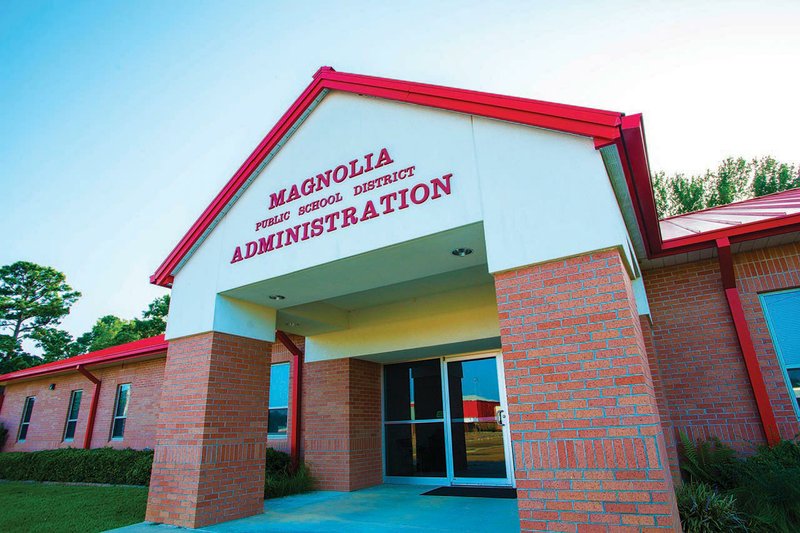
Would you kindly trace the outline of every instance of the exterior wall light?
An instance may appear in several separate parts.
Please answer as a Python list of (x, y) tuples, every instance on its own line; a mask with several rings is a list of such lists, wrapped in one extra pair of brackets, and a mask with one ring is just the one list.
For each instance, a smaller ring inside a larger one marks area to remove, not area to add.
[(453, 250), (452, 249), (451, 253), (456, 256), (460, 257), (464, 257), (473, 253), (473, 250), (469, 248), (457, 248)]
[(275, 294), (269, 296), (269, 299), (274, 300), (284, 300), (285, 298), (285, 296), (277, 294)]

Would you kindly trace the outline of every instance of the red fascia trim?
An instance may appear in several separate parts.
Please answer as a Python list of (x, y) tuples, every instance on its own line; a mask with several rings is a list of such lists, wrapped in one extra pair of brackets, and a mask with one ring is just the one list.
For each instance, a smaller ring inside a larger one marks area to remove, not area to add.
[(83, 446), (84, 449), (90, 449), (99, 398), (101, 385), (101, 381), (97, 378), (82, 365), (78, 365), (77, 370), (94, 384), (93, 394), (89, 412)]
[(337, 90), (515, 122), (594, 138), (602, 145), (619, 138), (623, 117), (621, 113), (439, 86), (354, 74), (337, 72), (329, 67), (322, 67), (316, 73), (313, 80), (232, 177), (150, 278), (151, 283), (167, 287), (173, 283), (173, 271), (258, 166), (308, 108), (323, 90)]
[(736, 283), (730, 244), (727, 237), (716, 241), (722, 279), (726, 297), (745, 364), (764, 431), (768, 444), (772, 446), (780, 442), (780, 435), (772, 406), (754, 347)]
[[(663, 255), (670, 255), (694, 249), (705, 248), (712, 246), (716, 240), (725, 238), (737, 241), (750, 240), (764, 236), (779, 234), (797, 230), (800, 225), (800, 214), (792, 214), (761, 221), (749, 223), (693, 235), (668, 240), (663, 243)], [(738, 239), (736, 237), (747, 237)]]
[(289, 439), (289, 445), (293, 468), (297, 468), (299, 461), (299, 450), (301, 419), (300, 412), (302, 373), (303, 358), (304, 354), (284, 332), (280, 330), (276, 332), (276, 339), (282, 343), (292, 354), (292, 358), (290, 367), (292, 377), (290, 386), (291, 406), (290, 412), (291, 428)]
[[(88, 358), (80, 361), (79, 366), (84, 366), (118, 362), (122, 360), (134, 359), (167, 351), (168, 341), (157, 344), (124, 351), (111, 355), (99, 356), (96, 358)], [(70, 365), (69, 359), (63, 361), (64, 365), (54, 366), (45, 368), (35, 367), (14, 372), (0, 376), (0, 382), (4, 383), (21, 379), (27, 379), (52, 374), (74, 371), (78, 367)]]
[(652, 187), (642, 118), (641, 113), (622, 117), (619, 136), (614, 142), (617, 148), (631, 197), (636, 217), (643, 234), (643, 239), (647, 256), (651, 257), (660, 251), (661, 239), (659, 224)]

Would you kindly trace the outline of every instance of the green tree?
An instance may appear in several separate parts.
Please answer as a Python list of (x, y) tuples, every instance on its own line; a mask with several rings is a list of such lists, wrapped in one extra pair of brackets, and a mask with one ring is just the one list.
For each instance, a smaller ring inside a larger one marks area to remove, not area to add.
[(652, 176), (652, 183), (657, 213), (660, 220), (668, 216), (670, 211), (670, 196), (668, 179), (665, 172), (659, 171)]
[(166, 321), (169, 305), (169, 295), (164, 295), (153, 300), (142, 314), (142, 318), (135, 318), (131, 320), (125, 320), (113, 315), (107, 315), (97, 320), (90, 331), (80, 336), (75, 342), (80, 353), (99, 350), (137, 340), (150, 337), (164, 333), (166, 326)]
[(800, 187), (800, 169), (796, 169), (791, 165), (777, 162), (772, 156), (767, 156), (759, 159), (755, 159), (750, 163), (754, 174), (752, 188), (753, 195), (757, 197), (794, 188)]
[(41, 357), (45, 363), (81, 354), (79, 345), (67, 331), (55, 328), (46, 328), (48, 329), (38, 330), (32, 333), (31, 338), (42, 352)]
[(651, 179), (658, 216), (661, 218), (717, 206), (800, 187), (800, 168), (793, 165), (779, 162), (769, 155), (748, 161), (741, 157), (724, 159), (715, 170), (708, 170), (701, 176), (687, 176), (679, 173), (668, 176), (663, 171), (654, 173)]
[(142, 319), (134, 319), (135, 329), (140, 338), (148, 338), (165, 332), (170, 301), (170, 295), (166, 294), (153, 300), (148, 306), (148, 309), (142, 313)]
[(0, 268), (0, 329), (5, 331), (2, 343), (3, 351), (0, 355), (0, 363), (24, 354), (21, 347), (22, 340), (31, 339), (33, 334), (56, 326), (68, 314), (71, 307), (80, 296), (79, 292), (75, 291), (66, 283), (64, 274), (50, 267), (41, 266), (30, 262), (20, 261)]
[(107, 315), (98, 319), (89, 331), (78, 337), (77, 342), (81, 352), (87, 352), (100, 350), (129, 341), (121, 339), (129, 337), (129, 335), (121, 335), (129, 321), (126, 321), (114, 315)]
[(705, 192), (704, 182), (701, 178), (694, 176), (687, 178), (683, 174), (678, 174), (671, 179), (668, 183), (668, 187), (670, 203), (678, 213), (684, 213), (699, 210), (704, 208), (705, 204), (704, 200)]
[(722, 161), (715, 172), (707, 171), (704, 179), (708, 185), (707, 198), (705, 202), (708, 206), (714, 206), (725, 205), (748, 197), (747, 187), (749, 182), (750, 167), (745, 159), (740, 157), (735, 159), (729, 157)]

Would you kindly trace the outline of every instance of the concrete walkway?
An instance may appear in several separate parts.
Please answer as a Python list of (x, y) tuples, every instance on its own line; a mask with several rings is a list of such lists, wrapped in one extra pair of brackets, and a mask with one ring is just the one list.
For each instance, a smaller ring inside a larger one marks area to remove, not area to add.
[[(318, 492), (265, 501), (265, 514), (206, 527), (198, 531), (219, 532), (282, 532), (291, 533), (334, 532), (363, 533), (369, 532), (408, 533), (425, 531), (438, 532), (476, 533), (490, 531), (494, 533), (516, 533), (520, 529), (517, 508), (517, 501), (513, 499), (431, 496), (420, 495), (434, 487), (395, 485), (382, 485), (353, 492)], [(160, 533), (181, 531), (181, 528), (144, 522), (115, 530), (116, 533)]]

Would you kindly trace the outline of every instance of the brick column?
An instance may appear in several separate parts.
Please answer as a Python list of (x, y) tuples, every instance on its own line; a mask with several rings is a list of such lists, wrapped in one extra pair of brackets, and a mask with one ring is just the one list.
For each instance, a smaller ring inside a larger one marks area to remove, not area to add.
[(524, 531), (633, 531), (652, 528), (680, 529), (666, 447), (642, 333), (629, 278), (618, 252), (612, 249), (495, 275), (521, 522)]
[(150, 521), (195, 528), (256, 514), (263, 512), (263, 500), (268, 407), (270, 343), (213, 332), (171, 341), (168, 349), (157, 430), (155, 454), (146, 517)]
[(321, 490), (350, 491), (382, 483), (381, 414), (381, 366), (374, 362), (347, 358), (334, 360), (305, 363), (303, 371), (302, 424), (304, 460), (309, 466)]

